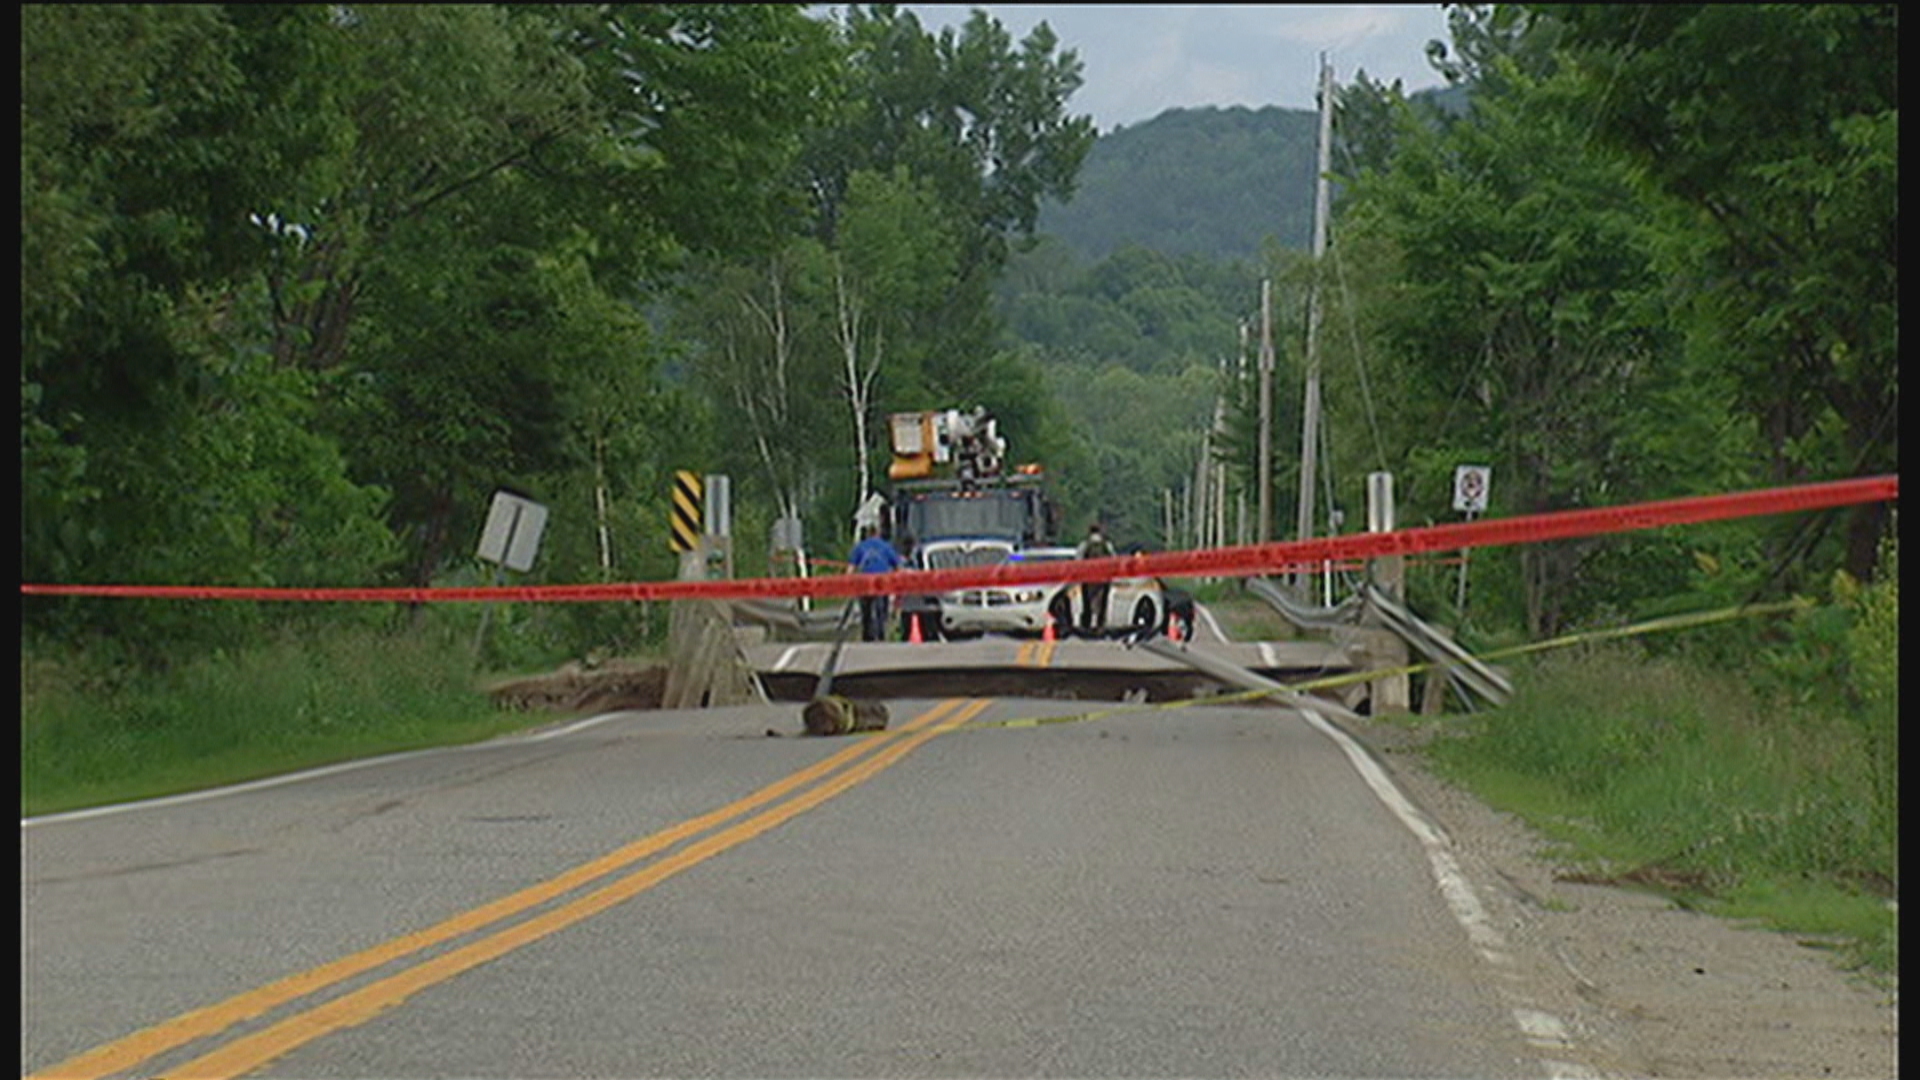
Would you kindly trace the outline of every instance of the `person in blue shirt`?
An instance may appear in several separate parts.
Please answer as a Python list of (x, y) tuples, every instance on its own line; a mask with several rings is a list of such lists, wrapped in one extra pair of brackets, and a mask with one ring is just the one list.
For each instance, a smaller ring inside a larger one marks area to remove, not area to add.
[[(854, 547), (849, 557), (851, 570), (858, 573), (885, 573), (902, 569), (904, 563), (899, 553), (891, 543), (879, 535), (879, 530), (873, 526), (865, 526), (862, 531), (862, 538)], [(890, 607), (889, 596), (881, 595), (861, 596), (862, 641), (885, 641)]]

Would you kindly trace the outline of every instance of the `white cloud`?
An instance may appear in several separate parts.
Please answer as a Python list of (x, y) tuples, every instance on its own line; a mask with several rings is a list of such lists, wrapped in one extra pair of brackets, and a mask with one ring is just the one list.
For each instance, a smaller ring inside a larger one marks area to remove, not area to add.
[(1371, 40), (1398, 35), (1408, 24), (1408, 13), (1416, 9), (1394, 6), (1341, 6), (1331, 7), (1301, 8), (1296, 16), (1272, 19), (1271, 24), (1280, 38), (1320, 49), (1331, 50), (1353, 48)]
[[(1319, 53), (1328, 52), (1337, 80), (1348, 81), (1361, 68), (1380, 83), (1402, 78), (1409, 92), (1441, 83), (1425, 61), (1425, 42), (1445, 35), (1445, 13), (1437, 6), (1351, 5), (1011, 5), (980, 5), (1018, 40), (1040, 21), (1048, 22), (1065, 48), (1077, 52), (1084, 66), (1084, 85), (1069, 104), (1073, 112), (1092, 115), (1101, 130), (1148, 120), (1168, 109), (1240, 105), (1314, 108)], [(931, 30), (966, 21), (969, 5), (905, 5)]]

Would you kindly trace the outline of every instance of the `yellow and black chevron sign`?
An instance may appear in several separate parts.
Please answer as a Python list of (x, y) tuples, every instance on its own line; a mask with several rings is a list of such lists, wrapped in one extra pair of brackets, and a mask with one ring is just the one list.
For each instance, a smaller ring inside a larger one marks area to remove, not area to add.
[(670, 543), (675, 552), (688, 552), (698, 549), (702, 528), (703, 504), (702, 477), (694, 471), (676, 470), (672, 498), (671, 530)]

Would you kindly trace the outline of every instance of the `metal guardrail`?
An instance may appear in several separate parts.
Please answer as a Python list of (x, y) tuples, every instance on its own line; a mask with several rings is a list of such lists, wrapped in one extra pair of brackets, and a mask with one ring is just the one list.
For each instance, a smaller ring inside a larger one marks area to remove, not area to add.
[(1295, 600), (1282, 589), (1265, 578), (1252, 577), (1244, 579), (1245, 588), (1265, 601), (1297, 628), (1305, 630), (1326, 630), (1358, 624), (1362, 608), (1358, 598), (1351, 598), (1332, 608), (1305, 605)]
[(1514, 690), (1510, 680), (1420, 619), (1382, 590), (1370, 584), (1361, 586), (1361, 595), (1381, 616), (1386, 625), (1417, 651), (1444, 669), (1456, 685), (1497, 706), (1507, 703)]
[(842, 605), (814, 610), (801, 610), (795, 604), (753, 599), (742, 599), (732, 601), (734, 610), (740, 617), (759, 623), (807, 633), (831, 633), (839, 626), (845, 612), (855, 606), (855, 600)]
[(1359, 593), (1331, 608), (1304, 605), (1268, 580), (1256, 577), (1245, 579), (1245, 588), (1262, 599), (1297, 628), (1304, 630), (1330, 630), (1355, 626), (1368, 608), (1377, 613), (1385, 627), (1442, 670), (1464, 702), (1477, 697), (1497, 706), (1505, 703), (1514, 692), (1510, 680), (1428, 624), (1376, 585), (1362, 584)]

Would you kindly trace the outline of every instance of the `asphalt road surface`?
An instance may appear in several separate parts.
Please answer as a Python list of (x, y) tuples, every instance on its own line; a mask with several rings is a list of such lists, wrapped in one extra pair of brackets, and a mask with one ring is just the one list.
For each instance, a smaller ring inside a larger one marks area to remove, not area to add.
[(459, 1077), (1582, 1076), (1579, 1054), (1512, 994), (1465, 883), (1449, 877), (1445, 853), (1327, 726), (1272, 706), (1133, 710), (1082, 722), (991, 726), (1114, 706), (1046, 700), (893, 701), (888, 734), (834, 739), (767, 738), (800, 729), (796, 706), (620, 714), (476, 747), (413, 754), (206, 796), (22, 823), (22, 1073), (78, 1076)]

